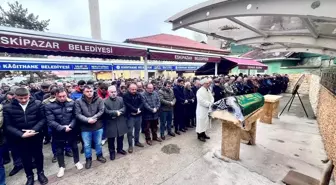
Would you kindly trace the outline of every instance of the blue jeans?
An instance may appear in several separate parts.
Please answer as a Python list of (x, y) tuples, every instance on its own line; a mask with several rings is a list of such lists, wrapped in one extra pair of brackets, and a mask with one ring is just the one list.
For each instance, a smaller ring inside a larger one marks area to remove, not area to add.
[(142, 116), (136, 116), (134, 117), (132, 116), (127, 119), (128, 132), (127, 135), (129, 146), (130, 147), (134, 146), (133, 145), (133, 128), (134, 130), (134, 141), (135, 143), (139, 143), (139, 137), (140, 131), (142, 120)]
[(169, 134), (171, 132), (171, 128), (173, 113), (172, 111), (162, 111), (160, 114), (160, 132), (161, 136), (164, 136), (165, 135), (165, 131), (167, 130)]
[(92, 151), (91, 146), (92, 140), (94, 141), (96, 153), (97, 156), (102, 156), (102, 148), (101, 144), (103, 132), (103, 129), (99, 129), (99, 130), (87, 132), (82, 132), (81, 134), (83, 139), (84, 145), (84, 149), (85, 157), (87, 158), (91, 158), (92, 156)]
[(3, 148), (4, 150), (3, 146), (0, 146), (0, 185), (5, 185), (6, 181), (5, 180), (6, 177), (5, 170), (3, 162), (3, 150), (4, 152)]

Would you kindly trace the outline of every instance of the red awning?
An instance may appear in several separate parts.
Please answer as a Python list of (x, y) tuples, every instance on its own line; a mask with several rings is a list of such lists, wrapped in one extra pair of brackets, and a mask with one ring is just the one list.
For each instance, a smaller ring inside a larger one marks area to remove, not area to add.
[(154, 51), (150, 49), (149, 54), (149, 59), (152, 60), (165, 60), (172, 61), (191, 62), (202, 62), (206, 63), (208, 62), (213, 63), (217, 63), (221, 61), (221, 57), (220, 56), (216, 56), (205, 53), (190, 53), (186, 52), (185, 54), (183, 51), (183, 53), (167, 51)]
[(122, 43), (115, 43), (107, 41), (98, 40), (71, 36), (47, 33), (21, 29), (4, 27), (0, 27), (0, 47), (1, 51), (5, 52), (14, 53), (35, 54), (46, 55), (55, 55), (70, 56), (81, 57), (104, 58), (133, 57), (145, 57), (147, 54), (147, 48), (145, 47)]
[(224, 58), (237, 64), (239, 69), (260, 69), (264, 70), (268, 69), (268, 66), (255, 60), (242, 58), (225, 57)]

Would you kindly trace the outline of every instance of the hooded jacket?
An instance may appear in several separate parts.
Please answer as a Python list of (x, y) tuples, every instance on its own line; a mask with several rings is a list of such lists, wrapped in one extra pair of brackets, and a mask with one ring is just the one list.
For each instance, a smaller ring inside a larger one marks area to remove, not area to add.
[(97, 91), (97, 95), (102, 99), (104, 100), (109, 98), (110, 97), (109, 92), (110, 91), (106, 91), (106, 93), (107, 94), (103, 95), (101, 89), (98, 89)]
[(79, 99), (83, 96), (83, 92), (80, 90), (78, 86), (75, 88), (75, 92), (71, 93), (70, 98), (75, 101), (75, 100)]

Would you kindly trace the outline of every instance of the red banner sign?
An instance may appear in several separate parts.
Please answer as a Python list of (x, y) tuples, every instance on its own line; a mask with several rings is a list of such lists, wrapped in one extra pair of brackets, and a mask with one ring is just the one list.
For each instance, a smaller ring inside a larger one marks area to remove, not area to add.
[(92, 44), (76, 42), (61, 41), (34, 37), (28, 37), (8, 35), (0, 34), (0, 47), (22, 49), (28, 49), (46, 51), (62, 52), (79, 53), (91, 54), (108, 55), (124, 56), (135, 57), (146, 56), (146, 50), (118, 47), (106, 45)]

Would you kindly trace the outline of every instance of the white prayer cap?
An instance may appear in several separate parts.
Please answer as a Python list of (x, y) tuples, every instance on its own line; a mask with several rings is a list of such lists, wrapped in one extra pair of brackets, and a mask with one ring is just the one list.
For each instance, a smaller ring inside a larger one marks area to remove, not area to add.
[(202, 80), (201, 78), (200, 84), (203, 85), (205, 83), (209, 83), (209, 79), (207, 78), (203, 78)]

